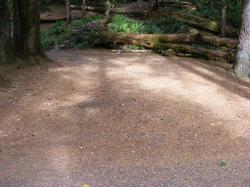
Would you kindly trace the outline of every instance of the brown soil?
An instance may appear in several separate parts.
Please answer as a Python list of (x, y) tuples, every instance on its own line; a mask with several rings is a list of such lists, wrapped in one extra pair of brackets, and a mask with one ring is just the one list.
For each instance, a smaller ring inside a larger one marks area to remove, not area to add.
[(11, 87), (2, 89), (0, 96), (0, 186), (22, 187), (31, 186), (57, 186), (64, 187), (89, 185), (90, 186), (224, 186), (248, 186), (250, 182), (250, 86), (249, 82), (238, 80), (222, 69), (214, 66), (208, 62), (189, 58), (165, 57), (150, 53), (121, 53), (102, 50), (80, 51), (72, 50), (52, 52), (48, 55), (55, 61), (47, 65), (25, 68), (14, 72)]

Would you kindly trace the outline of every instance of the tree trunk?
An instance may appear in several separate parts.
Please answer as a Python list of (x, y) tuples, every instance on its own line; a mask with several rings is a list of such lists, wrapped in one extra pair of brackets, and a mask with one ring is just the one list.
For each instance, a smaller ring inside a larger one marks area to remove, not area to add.
[(250, 0), (245, 0), (244, 2), (242, 16), (242, 21), (241, 32), (240, 34), (238, 48), (236, 58), (236, 64), (234, 68), (235, 73), (239, 76), (243, 76), (250, 77)]
[(71, 13), (70, 0), (66, 0), (66, 20), (68, 31), (70, 30), (71, 18)]
[(10, 38), (10, 24), (8, 8), (7, 4), (8, 2), (4, 0), (0, 0), (0, 64), (3, 63), (8, 63), (10, 60), (11, 55), (10, 54), (10, 50), (9, 50), (11, 45)]
[(81, 14), (82, 18), (84, 17), (86, 13), (85, 10), (86, 4), (86, 0), (82, 0), (82, 8), (81, 12), (82, 10)]
[(154, 6), (155, 10), (158, 10), (159, 8), (159, 0), (155, 0), (155, 5)]
[(38, 61), (37, 57), (45, 56), (44, 55), (44, 54), (41, 47), (40, 34), (40, 20), (39, 13), (38, 0), (18, 0), (14, 1), (14, 22), (15, 20), (14, 30), (15, 50), (17, 55), (21, 58), (25, 60), (28, 60), (29, 63), (38, 63)]
[(221, 28), (221, 32), (222, 36), (225, 36), (226, 35), (227, 25), (227, 16), (226, 18), (227, 14), (227, 5), (226, 0), (222, 0), (222, 8), (221, 21), (222, 25)]

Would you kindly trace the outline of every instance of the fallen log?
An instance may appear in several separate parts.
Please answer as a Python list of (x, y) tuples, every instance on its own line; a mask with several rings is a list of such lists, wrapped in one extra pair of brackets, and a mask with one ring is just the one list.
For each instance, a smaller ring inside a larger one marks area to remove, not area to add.
[[(41, 14), (40, 17), (40, 22), (43, 23), (55, 22), (58, 21), (65, 20), (67, 19), (66, 14)], [(81, 12), (79, 11), (80, 12), (76, 11), (78, 12), (72, 12), (72, 16), (71, 14), (72, 19), (80, 19), (81, 17)]]
[(66, 20), (66, 15), (41, 15), (40, 18), (40, 20), (42, 23), (47, 22), (54, 22), (62, 20)]
[[(219, 25), (216, 21), (200, 17), (192, 15), (189, 15), (178, 12), (170, 12), (166, 13), (163, 13), (160, 15), (165, 16), (172, 17), (177, 20), (184, 23), (185, 24), (194, 28), (196, 28), (200, 30), (210, 32), (214, 34), (218, 34), (220, 33), (220, 29)], [(239, 34), (239, 30), (231, 26), (227, 26), (226, 30), (226, 34), (230, 36), (236, 36)]]
[(231, 48), (233, 49), (237, 47), (238, 41), (236, 39), (226, 38), (222, 38), (215, 36), (201, 34), (200, 36), (200, 40), (205, 43), (213, 46), (220, 47), (226, 47)]
[[(119, 8), (115, 8), (111, 10), (111, 13), (122, 14), (137, 16), (147, 16), (150, 14), (146, 11), (127, 11)], [(85, 11), (90, 11), (100, 13), (104, 13), (106, 12), (106, 8), (104, 7), (94, 7), (86, 6), (85, 9)], [(80, 6), (75, 5), (71, 5), (71, 9), (74, 10), (82, 10), (82, 7)]]
[(181, 53), (190, 54), (194, 56), (201, 57), (213, 60), (219, 60), (223, 59), (228, 61), (231, 62), (231, 60), (228, 53), (218, 50), (213, 50), (200, 47), (183, 44), (165, 43), (159, 43), (154, 45), (153, 48), (160, 49), (172, 49), (178, 53)]
[(128, 42), (133, 40), (150, 43), (155, 43), (159, 42), (164, 43), (171, 43), (198, 44), (202, 44), (202, 43), (217, 47), (225, 47), (233, 49), (237, 47), (237, 40), (226, 38), (222, 38), (215, 36), (211, 36), (198, 33), (196, 34), (145, 34), (125, 33), (119, 33), (105, 32), (104, 34), (107, 40), (112, 40), (116, 39), (118, 41)]
[(105, 40), (106, 38), (107, 42), (112, 41), (121, 41), (124, 43), (128, 43), (132, 41), (142, 42), (153, 43), (160, 42), (164, 43), (165, 42), (184, 43), (194, 43), (195, 41), (196, 35), (190, 34), (145, 34), (127, 33), (122, 33), (108, 32), (104, 32)]
[(190, 54), (195, 56), (204, 57), (215, 60), (222, 59), (228, 60), (230, 63), (233, 59), (233, 54), (228, 50), (224, 51), (220, 50), (213, 50), (200, 47), (196, 46), (188, 45), (186, 44), (193, 44), (197, 39), (197, 35), (187, 34), (161, 34), (157, 35), (147, 34), (134, 34), (120, 33), (116, 33), (104, 32), (103, 35), (105, 39), (104, 38), (104, 43), (131, 45), (141, 46), (152, 50), (163, 50), (172, 49), (177, 52)]
[(197, 5), (193, 3), (186, 1), (170, 0), (164, 0), (160, 2), (164, 5), (165, 4), (171, 7), (172, 8), (181, 8), (192, 9), (196, 9), (197, 7)]
[(207, 31), (214, 33), (218, 33), (219, 31), (219, 27), (217, 22), (215, 21), (200, 17), (192, 15), (189, 15), (177, 12), (169, 12), (167, 13), (163, 13), (162, 16), (167, 16), (172, 17), (179, 21), (196, 28)]

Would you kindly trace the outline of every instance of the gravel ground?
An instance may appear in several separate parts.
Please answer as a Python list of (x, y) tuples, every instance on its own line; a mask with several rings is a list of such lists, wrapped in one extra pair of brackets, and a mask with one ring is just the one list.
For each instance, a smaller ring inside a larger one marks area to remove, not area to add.
[(246, 81), (239, 81), (221, 68), (216, 67), (210, 62), (190, 58), (166, 57), (150, 53), (124, 53), (101, 50), (88, 50), (84, 51), (71, 50), (65, 51), (50, 52), (49, 55), (54, 62), (46, 65), (24, 68), (13, 73), (11, 86), (1, 90), (0, 96), (0, 187), (42, 187), (47, 186), (51, 187), (100, 186), (130, 187), (179, 186), (250, 186), (250, 83)]

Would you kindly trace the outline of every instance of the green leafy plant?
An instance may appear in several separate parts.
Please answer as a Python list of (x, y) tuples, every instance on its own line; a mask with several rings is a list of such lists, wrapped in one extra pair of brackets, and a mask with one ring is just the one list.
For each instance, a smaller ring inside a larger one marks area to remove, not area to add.
[(114, 15), (111, 22), (109, 25), (110, 30), (114, 32), (120, 32), (137, 33), (142, 33), (145, 28), (145, 26), (143, 22), (138, 21), (131, 19), (126, 16), (122, 15)]

